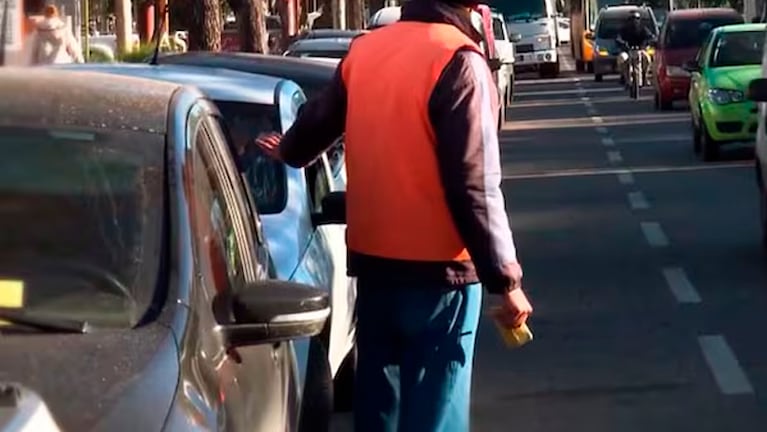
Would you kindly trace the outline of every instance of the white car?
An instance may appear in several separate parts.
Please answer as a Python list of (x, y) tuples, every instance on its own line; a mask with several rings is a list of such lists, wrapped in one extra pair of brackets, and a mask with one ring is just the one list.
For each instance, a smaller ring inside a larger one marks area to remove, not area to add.
[(515, 48), (514, 43), (520, 39), (520, 35), (510, 33), (502, 14), (494, 11), (491, 15), (496, 50), (502, 62), (502, 66), (499, 72), (499, 89), (505, 89), (502, 95), (507, 106), (512, 103), (514, 90), (515, 78), (514, 66), (515, 60)]
[[(356, 280), (346, 275), (346, 224), (316, 220), (328, 196), (330, 200), (343, 196), (345, 188), (345, 171), (342, 157), (331, 165), (327, 153), (308, 167), (297, 169), (275, 161), (258, 151), (240, 153), (259, 133), (272, 131), (285, 132), (294, 122), (299, 108), (306, 100), (304, 93), (294, 82), (268, 76), (215, 68), (182, 65), (114, 64), (82, 64), (78, 65), (61, 65), (57, 67), (139, 77), (196, 86), (213, 102), (222, 114), (222, 122), (233, 154), (240, 154), (238, 161), (245, 185), (259, 212), (264, 235), (274, 266), (274, 278), (305, 283), (330, 291), (332, 301), (329, 325), (319, 338), (323, 346), (311, 349), (309, 340), (298, 341), (294, 344), (299, 361), (301, 384), (307, 383), (305, 392), (321, 391), (330, 379), (335, 383), (334, 397), (345, 401), (350, 398), (356, 361), (354, 308), (356, 301)], [(279, 95), (267, 94), (261, 81), (281, 81), (292, 86), (287, 91), (278, 86)]]

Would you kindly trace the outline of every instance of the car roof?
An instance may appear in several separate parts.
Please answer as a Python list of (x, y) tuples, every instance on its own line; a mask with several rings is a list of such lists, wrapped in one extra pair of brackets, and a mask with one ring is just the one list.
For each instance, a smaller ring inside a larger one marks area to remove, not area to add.
[(367, 33), (369, 30), (353, 30), (349, 29), (345, 30), (341, 29), (314, 29), (306, 31), (301, 37), (300, 40), (309, 39), (315, 39), (334, 38), (338, 37), (343, 38), (347, 38), (356, 36)]
[(667, 21), (674, 20), (699, 19), (710, 17), (724, 17), (733, 16), (742, 17), (738, 12), (730, 8), (693, 8), (691, 9), (679, 9), (668, 12)]
[(283, 79), (270, 76), (248, 73), (220, 68), (213, 68), (197, 66), (160, 64), (161, 65), (119, 63), (110, 64), (75, 64), (63, 66), (76, 70), (89, 70), (117, 75), (132, 76), (170, 82), (198, 87), (209, 99), (273, 105), (276, 87)]
[(401, 14), (401, 8), (398, 6), (389, 6), (378, 10), (372, 17), (370, 21), (372, 27), (378, 27), (388, 25), (400, 20)]
[(295, 42), (288, 48), (288, 51), (301, 51), (305, 52), (310, 51), (315, 51), (338, 50), (345, 51), (349, 49), (349, 46), (353, 38), (351, 37), (335, 37), (333, 38), (301, 39)]
[(743, 24), (736, 24), (721, 26), (714, 29), (715, 33), (731, 33), (751, 31), (763, 31), (767, 28), (767, 24), (763, 23), (745, 23)]
[(0, 74), (0, 124), (11, 126), (27, 125), (32, 126), (69, 127), (111, 130), (130, 130), (164, 134), (167, 129), (168, 111), (174, 93), (181, 89), (181, 85), (138, 78), (122, 77), (110, 77), (99, 73), (48, 68), (24, 68), (2, 67)]
[(600, 11), (600, 15), (601, 15), (607, 18), (622, 17), (626, 16), (630, 12), (638, 10), (640, 11), (644, 10), (652, 15), (652, 10), (646, 6), (632, 5), (619, 5), (617, 6), (611, 6), (604, 8)]

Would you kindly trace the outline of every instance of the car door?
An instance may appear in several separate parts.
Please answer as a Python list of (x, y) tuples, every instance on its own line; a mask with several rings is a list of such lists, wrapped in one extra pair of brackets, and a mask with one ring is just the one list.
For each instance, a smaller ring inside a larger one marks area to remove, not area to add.
[(196, 280), (190, 316), (196, 330), (196, 343), (185, 351), (189, 364), (187, 378), (202, 380), (209, 389), (208, 393), (216, 396), (218, 408), (218, 423), (221, 429), (235, 431), (258, 430), (283, 430), (289, 421), (286, 405), (292, 368), (291, 355), (288, 343), (247, 347), (226, 351), (214, 330), (218, 322), (228, 322), (229, 309), (213, 302), (216, 294), (244, 288), (247, 283), (266, 276), (264, 255), (255, 249), (263, 249), (263, 243), (256, 234), (256, 227), (251, 221), (246, 197), (239, 182), (239, 176), (216, 120), (207, 110), (197, 107), (190, 116), (189, 134), (191, 138), (192, 180), (192, 222), (194, 237)]
[(705, 87), (703, 71), (706, 62), (705, 61), (713, 35), (714, 34), (710, 34), (702, 45), (693, 63), (698, 66), (699, 70), (691, 73), (689, 96), (689, 104), (694, 123), (698, 123), (701, 118), (701, 114), (700, 110), (701, 104), (701, 97), (705, 95), (703, 92), (703, 87)]

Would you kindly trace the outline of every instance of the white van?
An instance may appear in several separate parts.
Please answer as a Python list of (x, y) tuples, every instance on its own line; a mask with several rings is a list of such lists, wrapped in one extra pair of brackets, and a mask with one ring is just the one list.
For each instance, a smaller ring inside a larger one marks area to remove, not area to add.
[(516, 45), (516, 55), (514, 67), (516, 71), (531, 70), (537, 70), (542, 77), (558, 77), (560, 70), (560, 60), (557, 50), (558, 43), (557, 30), (557, 12), (555, 0), (490, 0), (489, 5), (504, 16), (510, 32), (521, 34), (521, 39)]

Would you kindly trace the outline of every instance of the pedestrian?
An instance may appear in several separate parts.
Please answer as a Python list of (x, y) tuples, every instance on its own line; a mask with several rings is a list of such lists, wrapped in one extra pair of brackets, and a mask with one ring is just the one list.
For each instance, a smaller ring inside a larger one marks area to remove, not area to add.
[(470, 389), (475, 340), (482, 303), (482, 286), (502, 299), (501, 320), (508, 326), (522, 325), (533, 310), (521, 287), (522, 270), (518, 261), (501, 189), (501, 168), (497, 130), (499, 98), (488, 64), (479, 46), (482, 37), (472, 26), (470, 14), (476, 0), (411, 0), (403, 4), (401, 20), (356, 38), (328, 88), (301, 107), (295, 123), (282, 137), (276, 133), (262, 135), (255, 141), (268, 153), (294, 167), (307, 166), (344, 134), (347, 175), (347, 233), (349, 274), (357, 277), (357, 337), (358, 359), (354, 404), (356, 432), (464, 432), (469, 430)]
[(58, 8), (54, 5), (47, 5), (44, 9), (44, 17), (36, 23), (35, 29), (30, 37), (31, 54), (30, 64), (35, 65), (65, 64), (72, 63), (84, 63), (81, 46), (59, 16)]

